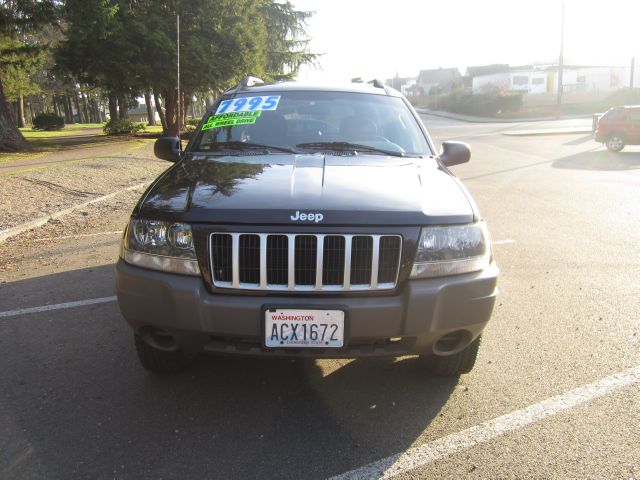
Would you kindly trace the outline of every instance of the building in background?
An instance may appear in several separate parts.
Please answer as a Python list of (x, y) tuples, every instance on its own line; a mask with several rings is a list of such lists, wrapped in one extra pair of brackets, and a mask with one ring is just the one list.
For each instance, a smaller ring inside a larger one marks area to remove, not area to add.
[[(558, 90), (558, 68), (555, 64), (530, 66), (510, 67), (505, 71), (472, 75), (466, 74), (470, 79), (472, 94), (480, 94), (498, 91), (507, 92), (514, 92), (532, 94), (555, 94)], [(585, 93), (604, 94), (629, 85), (630, 77), (628, 67), (605, 66), (565, 66), (563, 70), (563, 93)]]
[(439, 69), (420, 70), (416, 83), (420, 88), (423, 95), (429, 95), (448, 94), (455, 90), (463, 87), (463, 80), (458, 68), (437, 68)]

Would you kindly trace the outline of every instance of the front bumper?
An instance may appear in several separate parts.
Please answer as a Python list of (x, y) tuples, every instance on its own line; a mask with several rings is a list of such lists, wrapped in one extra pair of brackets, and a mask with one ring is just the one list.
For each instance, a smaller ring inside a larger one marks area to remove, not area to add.
[[(451, 332), (459, 333), (460, 341), (449, 353), (461, 350), (480, 334), (490, 318), (496, 300), (498, 268), (494, 262), (484, 271), (447, 277), (407, 281), (393, 294), (370, 296), (281, 295), (255, 296), (210, 293), (205, 287), (203, 279), (142, 269), (119, 260), (116, 266), (116, 284), (118, 301), (123, 316), (139, 335), (155, 329), (170, 333), (179, 348), (241, 354), (283, 356), (305, 356), (335, 358), (433, 353), (437, 340)], [(262, 312), (265, 305), (287, 308), (299, 307), (317, 309), (340, 308), (345, 310), (348, 335), (343, 349), (269, 349), (262, 346)]]

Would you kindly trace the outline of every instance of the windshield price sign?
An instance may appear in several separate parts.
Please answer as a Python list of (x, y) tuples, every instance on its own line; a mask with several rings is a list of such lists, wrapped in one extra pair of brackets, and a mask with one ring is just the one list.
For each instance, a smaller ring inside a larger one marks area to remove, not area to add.
[(222, 101), (219, 105), (215, 113), (216, 115), (228, 112), (242, 112), (265, 111), (272, 111), (276, 110), (281, 97), (279, 95), (275, 96), (258, 96), (234, 98), (232, 99)]

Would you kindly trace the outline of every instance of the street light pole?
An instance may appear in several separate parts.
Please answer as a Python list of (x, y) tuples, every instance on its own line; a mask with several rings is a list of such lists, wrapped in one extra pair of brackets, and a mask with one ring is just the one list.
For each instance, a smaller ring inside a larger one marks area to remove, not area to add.
[(630, 81), (630, 88), (633, 89), (634, 83), (634, 77), (635, 61), (635, 57), (632, 57), (631, 62)]
[(565, 5), (563, 0), (562, 4), (561, 17), (561, 35), (560, 52), (558, 66), (558, 83), (557, 102), (557, 106), (560, 107), (562, 102), (563, 86), (563, 52), (564, 30), (564, 7)]
[(178, 131), (179, 147), (181, 151), (180, 132), (181, 134), (181, 106), (180, 83), (180, 15), (178, 14), (176, 15), (177, 51), (177, 121)]

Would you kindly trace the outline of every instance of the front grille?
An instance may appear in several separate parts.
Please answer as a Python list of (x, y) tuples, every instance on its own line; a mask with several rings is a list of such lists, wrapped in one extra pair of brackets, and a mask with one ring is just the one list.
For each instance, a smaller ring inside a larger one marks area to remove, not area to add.
[(210, 263), (214, 285), (219, 288), (284, 291), (359, 291), (392, 289), (397, 285), (402, 243), (400, 235), (345, 235), (301, 234), (235, 233), (211, 233), (209, 245)]

